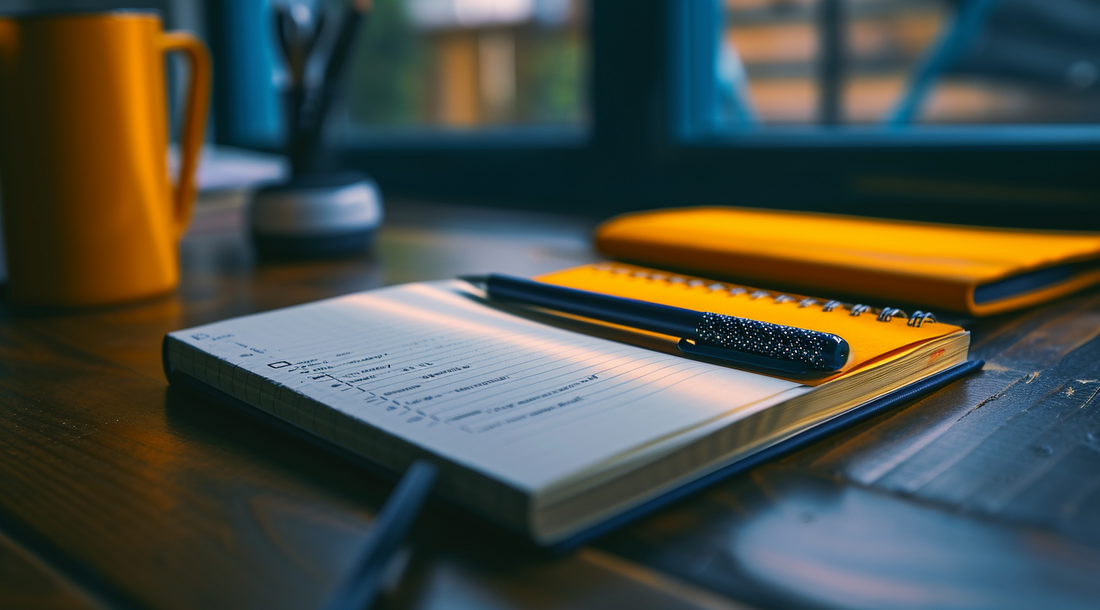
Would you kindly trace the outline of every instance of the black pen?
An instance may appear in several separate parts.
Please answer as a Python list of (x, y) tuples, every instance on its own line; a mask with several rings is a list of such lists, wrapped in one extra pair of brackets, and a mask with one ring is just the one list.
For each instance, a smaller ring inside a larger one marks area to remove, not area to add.
[(303, 117), (295, 152), (300, 158), (303, 167), (316, 163), (316, 157), (330, 109), (340, 95), (343, 84), (343, 79), (357, 32), (369, 19), (373, 9), (372, 0), (354, 0), (344, 10), (336, 29), (329, 53), (324, 62), (322, 76), (316, 88), (308, 93), (303, 103)]
[(799, 374), (836, 372), (847, 362), (850, 351), (848, 343), (842, 338), (833, 334), (709, 312), (703, 312), (553, 285), (520, 278), (492, 274), (487, 276), (464, 276), (459, 278), (483, 288), (490, 299), (512, 301), (681, 338), (679, 349), (689, 353), (782, 372)]
[(344, 574), (322, 606), (322, 610), (364, 610), (370, 607), (382, 583), (382, 578), (392, 559), (427, 499), (437, 475), (437, 468), (425, 460), (416, 460), (407, 470), (380, 510), (366, 545), (350, 569)]
[(354, 0), (352, 4), (345, 9), (328, 59), (325, 66), (323, 80), (323, 87), (334, 87), (340, 79), (349, 58), (352, 45), (361, 23), (372, 11), (372, 0)]
[(314, 50), (324, 30), (325, 13), (323, 5), (312, 11), (304, 4), (286, 5), (276, 4), (272, 6), (275, 32), (287, 66), (289, 82), (284, 93), (284, 101), (287, 124), (286, 148), (294, 174), (301, 174), (312, 165), (313, 151), (307, 148), (312, 144), (310, 135), (314, 114), (310, 109), (311, 92), (306, 79), (306, 70)]

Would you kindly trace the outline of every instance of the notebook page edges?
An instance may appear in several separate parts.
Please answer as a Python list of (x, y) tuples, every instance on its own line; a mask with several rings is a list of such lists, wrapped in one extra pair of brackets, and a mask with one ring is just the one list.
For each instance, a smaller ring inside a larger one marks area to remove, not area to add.
[[(792, 382), (716, 366), (540, 324), (487, 307), (470, 296), (477, 293), (459, 281), (398, 286), (240, 318), (173, 333), (169, 336), (237, 368), (251, 373), (431, 452), (529, 493), (623, 452), (758, 403), (800, 386)], [(249, 401), (249, 387), (232, 393)]]

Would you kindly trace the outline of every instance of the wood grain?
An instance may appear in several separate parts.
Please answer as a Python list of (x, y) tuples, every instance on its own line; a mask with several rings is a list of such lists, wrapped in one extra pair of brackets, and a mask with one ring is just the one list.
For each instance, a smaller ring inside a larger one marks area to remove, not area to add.
[(601, 548), (766, 607), (1091, 608), (1100, 597), (1100, 341), (1100, 294), (1095, 290), (1012, 316), (962, 322), (974, 331), (974, 356), (988, 359), (988, 369), (910, 405), (881, 416), (712, 491), (704, 497), (600, 542)]
[(784, 465), (770, 465), (600, 542), (599, 548), (762, 607), (789, 608), (1092, 608), (1100, 595), (1100, 550), (1036, 528), (979, 520), (880, 491), (848, 485), (834, 479), (807, 474)]
[[(553, 227), (525, 225), (512, 234), (476, 230), (476, 224), (449, 233), (396, 224), (381, 236), (374, 256), (262, 266), (254, 261), (240, 235), (229, 232), (191, 236), (183, 245), (185, 278), (177, 295), (145, 303), (100, 311), (2, 313), (0, 333), (0, 525), (35, 533), (5, 554), (5, 566), (41, 576), (42, 584), (0, 588), (0, 606), (26, 602), (41, 607), (76, 607), (92, 598), (122, 608), (315, 608), (361, 546), (392, 483), (212, 400), (168, 389), (160, 369), (160, 339), (169, 330), (244, 313), (274, 308), (379, 285), (387, 275), (410, 279), (447, 278), (477, 261), (486, 266), (503, 255), (514, 272), (532, 273), (573, 263), (552, 254), (585, 243), (581, 232), (555, 233)], [(429, 511), (405, 577), (383, 602), (390, 607), (493, 607), (602, 608), (615, 601), (642, 608), (710, 608), (720, 595), (699, 599), (578, 556), (547, 557), (487, 523), (442, 507)], [(28, 564), (25, 555), (32, 551), (64, 559), (65, 580)]]
[[(174, 296), (96, 312), (14, 312), (0, 308), (0, 607), (75, 608), (315, 608), (370, 532), (373, 516), (393, 484), (210, 399), (168, 389), (160, 369), (160, 339), (170, 330), (387, 284), (491, 271), (531, 275), (589, 261), (587, 219), (421, 204), (394, 205), (373, 253), (343, 260), (269, 264), (255, 260), (241, 232), (240, 210), (210, 209), (182, 245), (183, 280)], [(540, 553), (494, 526), (444, 506), (431, 506), (421, 520), (405, 569), (379, 604), (386, 608), (821, 608), (996, 607), (1090, 608), (1100, 596), (1100, 369), (1100, 290), (1015, 314), (962, 322), (974, 331), (974, 353), (990, 364), (984, 372), (675, 505), (570, 555)]]
[(5, 607), (26, 610), (52, 609), (81, 610), (103, 610), (110, 607), (70, 582), (63, 573), (50, 567), (47, 562), (31, 553), (26, 546), (0, 533), (0, 599), (5, 603)]

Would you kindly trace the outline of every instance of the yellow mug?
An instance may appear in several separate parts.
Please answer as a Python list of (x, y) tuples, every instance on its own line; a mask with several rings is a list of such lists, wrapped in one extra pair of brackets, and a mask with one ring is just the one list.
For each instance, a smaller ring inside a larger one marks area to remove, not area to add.
[[(210, 59), (204, 43), (188, 33), (164, 31), (156, 13), (120, 11), (103, 13), (0, 17), (0, 197), (8, 271), (9, 301), (22, 306), (68, 307), (115, 304), (171, 292), (179, 279), (178, 243), (191, 214), (196, 190), (194, 176), (203, 138), (210, 84)], [(164, 53), (179, 51), (189, 60), (191, 77), (181, 136), (181, 169), (173, 190), (167, 171), (168, 117)]]

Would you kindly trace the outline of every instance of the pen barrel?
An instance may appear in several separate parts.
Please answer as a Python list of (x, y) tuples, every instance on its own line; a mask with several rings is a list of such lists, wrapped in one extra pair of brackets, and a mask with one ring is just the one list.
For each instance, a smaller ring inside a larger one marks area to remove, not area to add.
[(700, 344), (734, 351), (762, 358), (805, 364), (809, 369), (824, 372), (840, 370), (848, 360), (850, 349), (848, 343), (841, 337), (828, 333), (709, 312), (703, 314), (693, 338)]
[(680, 337), (695, 337), (697, 327), (703, 318), (703, 313), (681, 308), (552, 285), (524, 279), (490, 275), (485, 280), (486, 290), (493, 299), (511, 300), (630, 327)]
[(796, 372), (831, 372), (839, 370), (846, 364), (850, 353), (849, 345), (842, 337), (828, 333), (709, 312), (702, 312), (500, 275), (490, 275), (484, 279), (486, 291), (491, 298), (513, 301), (695, 341), (700, 349), (680, 348), (741, 363)]

